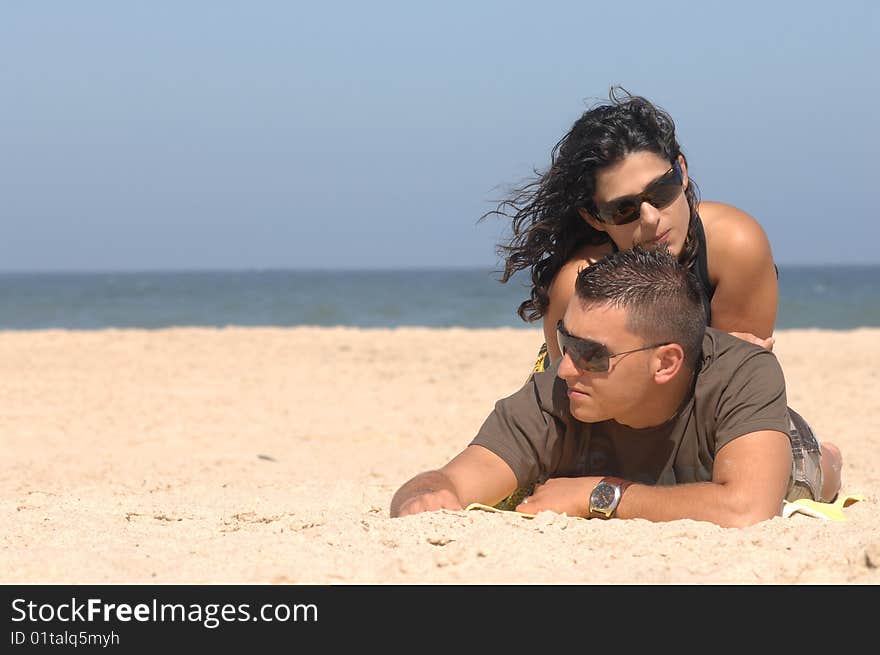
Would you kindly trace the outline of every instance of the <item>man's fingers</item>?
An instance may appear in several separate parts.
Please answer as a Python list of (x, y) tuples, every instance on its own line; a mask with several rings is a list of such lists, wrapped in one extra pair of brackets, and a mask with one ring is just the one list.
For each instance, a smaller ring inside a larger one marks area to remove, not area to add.
[(522, 513), (531, 514), (537, 514), (540, 509), (540, 503), (533, 502), (535, 501), (531, 496), (524, 499), (520, 504), (515, 507), (515, 511)]
[(435, 511), (443, 509), (455, 510), (459, 510), (463, 509), (460, 501), (455, 495), (448, 491), (444, 491), (432, 492), (423, 494), (412, 499), (403, 505), (400, 509), (398, 516), (403, 516), (420, 513), (427, 511)]

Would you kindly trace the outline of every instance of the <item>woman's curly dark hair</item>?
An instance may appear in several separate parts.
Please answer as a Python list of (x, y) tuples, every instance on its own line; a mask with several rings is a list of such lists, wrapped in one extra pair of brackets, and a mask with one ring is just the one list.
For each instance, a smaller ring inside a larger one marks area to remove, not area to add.
[[(506, 261), (501, 281), (505, 283), (518, 271), (530, 268), (532, 287), (529, 299), (519, 305), (518, 314), (523, 320), (531, 322), (541, 318), (548, 308), (550, 283), (564, 264), (578, 248), (586, 244), (600, 244), (612, 241), (606, 233), (593, 229), (578, 213), (578, 207), (593, 211), (596, 174), (601, 170), (620, 161), (632, 153), (650, 151), (672, 163), (682, 152), (676, 139), (674, 123), (669, 114), (642, 97), (633, 95), (620, 87), (611, 87), (608, 102), (599, 103), (584, 113), (552, 150), (550, 167), (546, 172), (534, 171), (537, 178), (514, 190), (509, 198), (499, 203), (497, 208), (481, 216), (498, 215), (512, 219), (512, 235), (507, 243), (498, 245), (497, 254)], [(697, 242), (695, 218), (698, 201), (697, 185), (689, 178), (685, 193), (690, 210), (689, 230), (679, 260), (689, 268), (695, 263)]]

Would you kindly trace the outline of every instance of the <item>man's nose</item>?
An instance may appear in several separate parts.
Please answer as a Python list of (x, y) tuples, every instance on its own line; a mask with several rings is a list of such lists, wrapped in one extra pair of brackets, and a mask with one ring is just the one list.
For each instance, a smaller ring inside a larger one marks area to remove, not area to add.
[(569, 379), (575, 378), (579, 376), (580, 372), (574, 364), (569, 353), (564, 353), (557, 371), (557, 376), (562, 379), (567, 381)]

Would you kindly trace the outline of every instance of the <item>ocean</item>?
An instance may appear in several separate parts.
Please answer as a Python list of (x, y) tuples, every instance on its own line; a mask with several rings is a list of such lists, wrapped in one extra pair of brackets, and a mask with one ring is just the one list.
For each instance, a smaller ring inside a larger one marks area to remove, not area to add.
[[(175, 326), (330, 326), (387, 327), (412, 326), (484, 328), (501, 327), (538, 328), (540, 323), (527, 324), (516, 315), (516, 308), (528, 295), (527, 277), (521, 275), (506, 284), (499, 284), (497, 273), (486, 270), (357, 271), (280, 271), (99, 273), (0, 273), (0, 330), (139, 328), (154, 329)], [(780, 303), (776, 329), (799, 328), (847, 329), (880, 326), (880, 266), (780, 267)]]

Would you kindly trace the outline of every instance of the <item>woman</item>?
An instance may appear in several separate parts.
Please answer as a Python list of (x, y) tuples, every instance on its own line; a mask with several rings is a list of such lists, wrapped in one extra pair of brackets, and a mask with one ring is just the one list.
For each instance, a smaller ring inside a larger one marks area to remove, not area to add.
[[(571, 298), (578, 272), (616, 249), (627, 249), (639, 244), (646, 247), (665, 246), (699, 277), (708, 324), (772, 350), (778, 302), (777, 272), (767, 236), (759, 224), (743, 210), (721, 202), (700, 202), (670, 116), (646, 99), (612, 87), (609, 100), (585, 112), (553, 149), (548, 170), (489, 213), (512, 217), (512, 238), (498, 250), (505, 258), (504, 283), (518, 270), (531, 269), (531, 297), (520, 305), (518, 313), (526, 321), (542, 320), (545, 339), (534, 370), (541, 371), (562, 357), (556, 338), (557, 323)], [(840, 486), (841, 454), (833, 443), (820, 444), (822, 478), (812, 496), (817, 500), (832, 500)], [(804, 454), (803, 441), (819, 446), (803, 418), (791, 410), (791, 436), (797, 461)]]
[(520, 305), (518, 313), (526, 321), (542, 319), (548, 357), (537, 364), (540, 369), (561, 358), (555, 336), (556, 325), (573, 293), (577, 272), (616, 249), (625, 249), (636, 245), (664, 245), (701, 278), (710, 325), (772, 349), (778, 299), (777, 274), (767, 236), (759, 224), (743, 210), (721, 202), (700, 202), (670, 116), (647, 100), (612, 87), (609, 101), (585, 112), (553, 149), (550, 167), (542, 176), (521, 188), (490, 213), (512, 217), (513, 235), (499, 250), (506, 260), (502, 282), (507, 282), (516, 271), (531, 269), (532, 288), (530, 298)]

